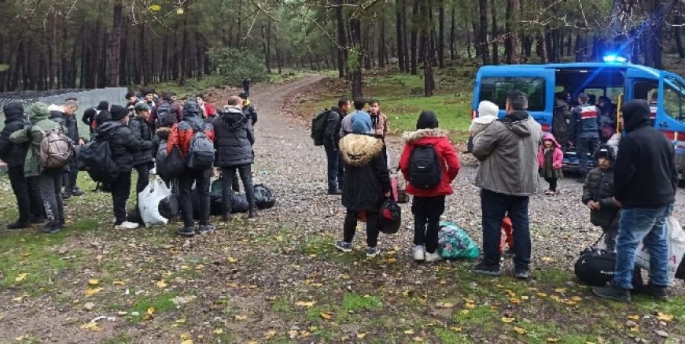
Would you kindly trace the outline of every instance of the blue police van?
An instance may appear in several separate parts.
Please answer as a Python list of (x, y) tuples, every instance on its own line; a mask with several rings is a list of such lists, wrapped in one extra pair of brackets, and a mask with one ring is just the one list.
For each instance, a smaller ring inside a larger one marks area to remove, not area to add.
[[(541, 125), (544, 132), (554, 132), (553, 124), (554, 120), (555, 96), (559, 93), (568, 94), (571, 101), (576, 100), (580, 93), (585, 93), (596, 99), (603, 96), (611, 100), (617, 129), (620, 121), (620, 106), (622, 102), (637, 99), (653, 100), (653, 121), (655, 128), (663, 132), (673, 143), (676, 149), (676, 162), (681, 172), (685, 166), (685, 82), (681, 76), (666, 71), (629, 63), (622, 58), (610, 55), (600, 62), (564, 63), (516, 65), (484, 66), (479, 69), (476, 78), (473, 96), (472, 117), (476, 117), (479, 102), (485, 100), (491, 101), (500, 107), (499, 117), (505, 116), (505, 105), (507, 94), (515, 90), (524, 92), (529, 97), (528, 112)], [(564, 170), (577, 170), (578, 160), (572, 146), (565, 151)]]

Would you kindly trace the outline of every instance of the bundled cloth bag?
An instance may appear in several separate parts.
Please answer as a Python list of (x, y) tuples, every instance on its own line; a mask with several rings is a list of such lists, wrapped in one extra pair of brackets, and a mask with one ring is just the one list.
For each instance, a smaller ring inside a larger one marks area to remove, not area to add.
[(479, 257), (480, 251), (478, 247), (466, 232), (457, 225), (451, 222), (441, 222), (438, 240), (438, 253), (445, 259), (475, 259)]
[(378, 218), (378, 228), (380, 232), (387, 234), (392, 234), (397, 233), (401, 225), (401, 209), (394, 199), (390, 198), (385, 201), (381, 207)]
[[(668, 245), (668, 274), (670, 283), (672, 283), (685, 254), (685, 233), (676, 218), (671, 215), (666, 222), (666, 226)], [(648, 251), (642, 242), (638, 246), (635, 263), (645, 269), (649, 270), (650, 266), (650, 256)]]
[(138, 194), (139, 209), (141, 218), (146, 227), (154, 225), (166, 225), (169, 220), (160, 214), (159, 209), (160, 202), (165, 198), (171, 195), (171, 190), (161, 178), (155, 178), (155, 180), (149, 183), (145, 189)]
[[(582, 251), (574, 266), (574, 272), (579, 281), (585, 284), (593, 286), (604, 286), (613, 279), (616, 260), (616, 253), (595, 247), (604, 238), (604, 232), (597, 241), (591, 246)], [(633, 278), (632, 282), (634, 291), (640, 291), (644, 285), (640, 268), (637, 264), (633, 273)]]
[(258, 209), (268, 209), (273, 207), (276, 203), (276, 197), (272, 190), (266, 186), (262, 184), (255, 184), (254, 187), (255, 202)]

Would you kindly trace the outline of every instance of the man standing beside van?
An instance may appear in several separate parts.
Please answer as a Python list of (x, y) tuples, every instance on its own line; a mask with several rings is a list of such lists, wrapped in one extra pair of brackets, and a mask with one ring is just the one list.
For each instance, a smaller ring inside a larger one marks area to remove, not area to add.
[(574, 108), (571, 115), (570, 132), (571, 138), (575, 145), (576, 151), (576, 155), (578, 158), (579, 172), (581, 176), (581, 181), (584, 181), (588, 171), (588, 161), (593, 160), (592, 155), (599, 146), (599, 136), (600, 124), (599, 126), (600, 111), (596, 106), (589, 103), (589, 96), (582, 92), (578, 97), (578, 101), (580, 105)]

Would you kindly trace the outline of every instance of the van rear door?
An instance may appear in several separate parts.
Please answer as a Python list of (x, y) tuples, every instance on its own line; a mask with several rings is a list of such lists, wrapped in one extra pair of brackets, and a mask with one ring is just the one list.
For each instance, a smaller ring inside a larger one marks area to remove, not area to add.
[(658, 103), (656, 111), (656, 120), (655, 127), (664, 133), (668, 139), (672, 141), (676, 149), (676, 154), (685, 154), (685, 83), (680, 76), (667, 72), (662, 72), (662, 77), (659, 82)]
[(554, 74), (554, 69), (533, 66), (517, 65), (515, 66), (486, 66), (481, 68), (477, 75), (474, 96), (473, 109), (477, 110), (480, 101), (487, 100), (497, 104), (500, 108), (499, 117), (505, 116), (505, 106), (508, 93), (515, 91), (524, 92), (528, 97), (528, 112), (542, 127), (543, 131), (547, 132), (551, 131), (555, 87)]

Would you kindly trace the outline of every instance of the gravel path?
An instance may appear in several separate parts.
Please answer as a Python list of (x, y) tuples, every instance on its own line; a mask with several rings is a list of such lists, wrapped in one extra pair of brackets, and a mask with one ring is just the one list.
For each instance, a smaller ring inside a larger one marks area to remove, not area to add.
[[(325, 154), (322, 147), (315, 147), (309, 137), (309, 132), (305, 122), (282, 108), (284, 99), (316, 89), (322, 77), (310, 76), (284, 87), (267, 87), (256, 91), (252, 98), (259, 112), (259, 121), (256, 126), (255, 163), (255, 180), (266, 184), (275, 189), (278, 196), (278, 207), (264, 212), (260, 216), (311, 234), (325, 232), (341, 236), (344, 211), (339, 198), (326, 195)], [(590, 225), (588, 209), (580, 201), (583, 185), (572, 178), (560, 179), (559, 185), (562, 195), (551, 197), (540, 194), (531, 197), (530, 209), (531, 229), (533, 237), (533, 267), (540, 268), (546, 266), (570, 267), (582, 249), (595, 241), (601, 234), (601, 230)], [(473, 184), (477, 170), (476, 166), (464, 166), (453, 184), (456, 193), (448, 198), (443, 220), (452, 221), (463, 227), (478, 243), (482, 243), (481, 228), (480, 203), (478, 189)], [(403, 206), (405, 230), (393, 236), (380, 236), (381, 247), (402, 247), (406, 253), (401, 256), (408, 261), (412, 238), (412, 223), (409, 203)], [(403, 146), (400, 138), (390, 138), (388, 143), (392, 154), (392, 162), (396, 163)], [(683, 214), (683, 192), (679, 189), (675, 214), (679, 216)], [(354, 238), (358, 247), (362, 245), (364, 232)], [(541, 181), (541, 191), (548, 186)]]

